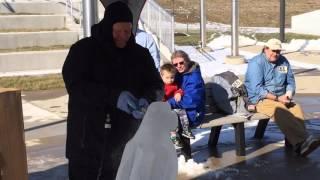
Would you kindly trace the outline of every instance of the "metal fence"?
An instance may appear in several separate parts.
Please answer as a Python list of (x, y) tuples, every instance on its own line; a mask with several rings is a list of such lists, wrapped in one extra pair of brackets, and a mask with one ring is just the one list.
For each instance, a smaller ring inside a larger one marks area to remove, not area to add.
[(154, 1), (152, 0), (147, 0), (141, 13), (140, 18), (140, 19), (145, 26), (153, 33), (157, 36), (159, 41), (164, 45), (172, 52), (174, 51), (174, 17), (166, 11), (159, 5)]

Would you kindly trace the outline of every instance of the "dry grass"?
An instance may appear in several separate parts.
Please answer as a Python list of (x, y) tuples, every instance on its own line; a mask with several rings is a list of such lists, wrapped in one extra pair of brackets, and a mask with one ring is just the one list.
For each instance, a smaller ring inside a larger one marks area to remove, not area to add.
[(59, 28), (45, 29), (27, 29), (21, 28), (23, 29), (0, 29), (0, 33), (16, 32), (34, 32), (49, 31), (68, 31), (71, 29), (65, 28), (61, 28), (57, 29)]
[[(187, 45), (196, 46), (200, 45), (200, 33), (198, 32), (193, 31), (187, 34), (190, 36), (175, 36), (175, 43), (178, 45)], [(310, 40), (315, 39), (319, 39), (320, 37), (320, 36), (313, 35), (309, 35), (290, 33), (286, 33), (285, 40), (285, 42), (289, 42), (293, 39), (306, 39)], [(258, 41), (267, 41), (268, 39), (275, 38), (279, 38), (279, 33), (257, 33), (256, 32), (255, 37)], [(209, 42), (212, 37), (213, 34), (215, 38), (219, 36), (219, 33), (218, 33), (210, 31), (208, 32), (207, 33), (207, 42)], [(242, 35), (252, 38), (252, 35), (250, 34), (242, 34)], [(228, 34), (228, 32), (227, 32), (223, 34)]]
[(38, 90), (43, 90), (59, 88), (63, 88), (64, 86), (64, 82), (62, 78), (61, 74), (54, 74), (52, 75), (33, 76), (29, 76), (9, 77), (0, 77), (0, 87), (9, 88), (17, 88), (25, 91)]
[(24, 47), (13, 49), (0, 49), (0, 53), (6, 53), (15, 52), (32, 51), (43, 51), (56, 50), (60, 50), (69, 49), (70, 47), (70, 45), (54, 45), (56, 46), (44, 47), (37, 46), (29, 47)]
[[(261, 0), (239, 0), (240, 8), (240, 26), (261, 27), (279, 27), (279, 11), (280, 7), (279, 0), (271, 0), (267, 1)], [(172, 9), (174, 3), (176, 21), (181, 22), (199, 22), (199, 10), (200, 0), (156, 0), (158, 3), (167, 9)], [(231, 0), (205, 0), (207, 8), (207, 20), (209, 21), (227, 24), (230, 24), (231, 20)], [(286, 26), (290, 28), (291, 22), (291, 16), (296, 15), (303, 13), (320, 9), (320, 0), (286, 0)], [(187, 20), (187, 15), (182, 13), (187, 9), (190, 13)]]

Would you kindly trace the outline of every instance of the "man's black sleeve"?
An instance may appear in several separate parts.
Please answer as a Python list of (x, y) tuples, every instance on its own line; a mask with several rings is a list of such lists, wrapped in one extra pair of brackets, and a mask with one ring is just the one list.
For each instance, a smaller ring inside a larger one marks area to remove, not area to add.
[(146, 98), (152, 101), (155, 101), (157, 97), (156, 91), (161, 92), (162, 95), (163, 93), (163, 83), (161, 79), (160, 75), (154, 64), (153, 58), (147, 49), (145, 49), (145, 62), (144, 60), (145, 65), (144, 68), (146, 76), (145, 77), (145, 88), (146, 86), (144, 93), (143, 93)]
[(93, 46), (88, 43), (81, 43), (87, 45), (80, 47), (77, 43), (71, 47), (68, 55), (63, 66), (62, 73), (68, 94), (74, 98), (78, 102), (84, 103), (93, 106), (106, 106), (104, 105), (116, 106), (118, 96), (119, 98), (120, 91), (113, 89), (109, 88), (104, 84), (100, 84), (90, 80), (91, 74), (90, 67), (92, 66), (90, 63), (94, 62), (95, 54), (95, 50)]

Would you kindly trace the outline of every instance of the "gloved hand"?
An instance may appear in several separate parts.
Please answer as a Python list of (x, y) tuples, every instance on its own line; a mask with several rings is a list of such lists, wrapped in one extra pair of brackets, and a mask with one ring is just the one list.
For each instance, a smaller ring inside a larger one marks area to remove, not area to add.
[(136, 119), (143, 119), (143, 118), (145, 114), (145, 112), (137, 110), (136, 111), (132, 111), (132, 116)]
[(144, 98), (140, 98), (138, 101), (137, 106), (139, 107), (136, 110), (132, 111), (132, 114), (134, 118), (139, 119), (143, 119), (144, 116), (146, 112), (149, 105), (148, 101)]
[(141, 98), (138, 100), (138, 104), (140, 111), (141, 111), (145, 113), (149, 105), (149, 103), (145, 98)]
[[(131, 112), (138, 109), (133, 109), (136, 107), (134, 107), (136, 103), (137, 102), (138, 102), (137, 98), (135, 98), (130, 92), (126, 91), (123, 91), (120, 93), (120, 97), (119, 95), (117, 103), (117, 108), (129, 114), (133, 113)], [(129, 105), (130, 103), (130, 107)]]

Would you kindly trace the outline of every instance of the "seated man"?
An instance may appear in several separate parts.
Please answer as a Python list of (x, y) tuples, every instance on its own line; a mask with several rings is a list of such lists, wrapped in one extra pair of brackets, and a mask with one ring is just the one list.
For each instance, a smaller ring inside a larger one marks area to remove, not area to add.
[(261, 53), (253, 58), (249, 63), (245, 79), (245, 83), (248, 93), (249, 102), (256, 105), (256, 111), (272, 117), (289, 142), (293, 145), (295, 151), (302, 156), (307, 156), (320, 145), (320, 140), (315, 138), (310, 135), (308, 137), (304, 123), (304, 115), (301, 106), (293, 102), (292, 98), (295, 92), (295, 81), (293, 73), (288, 60), (280, 54), (281, 50), (281, 42), (276, 39), (270, 39), (263, 48)]

